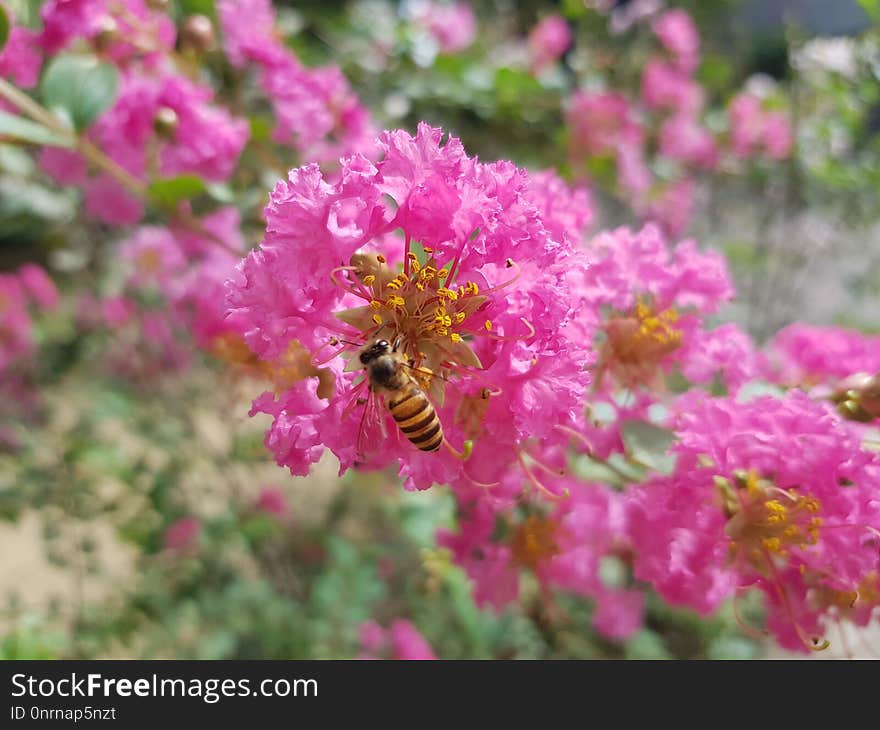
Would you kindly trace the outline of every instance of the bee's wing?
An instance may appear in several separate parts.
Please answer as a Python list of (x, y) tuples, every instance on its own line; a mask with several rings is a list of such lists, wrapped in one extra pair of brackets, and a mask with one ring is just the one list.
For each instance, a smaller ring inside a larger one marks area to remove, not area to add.
[(387, 438), (387, 433), (385, 425), (385, 410), (381, 395), (372, 389), (368, 388), (358, 435), (357, 452), (360, 459), (366, 461), (369, 457), (377, 452)]

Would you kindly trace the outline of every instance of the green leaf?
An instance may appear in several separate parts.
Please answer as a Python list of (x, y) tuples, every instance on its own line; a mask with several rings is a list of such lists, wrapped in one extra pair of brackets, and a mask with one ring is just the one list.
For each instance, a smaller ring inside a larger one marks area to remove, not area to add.
[(3, 6), (0, 4), (0, 51), (2, 51), (9, 37), (10, 31), (10, 25), (7, 13)]
[(80, 131), (86, 128), (104, 111), (111, 106), (115, 99), (118, 87), (119, 75), (115, 67), (109, 64), (100, 62), (95, 57), (65, 54), (56, 57), (50, 63), (43, 76), (40, 87), (42, 99), (47, 107), (59, 116), (68, 120), (76, 130)]
[(859, 4), (872, 22), (880, 22), (880, 0), (858, 0)]
[(670, 473), (674, 468), (675, 460), (674, 456), (667, 453), (669, 448), (675, 440), (674, 432), (645, 421), (632, 419), (623, 421), (621, 425), (621, 433), (628, 455), (636, 462), (650, 469), (666, 474)]
[(150, 197), (156, 204), (166, 206), (173, 206), (182, 201), (191, 199), (206, 191), (206, 185), (203, 179), (195, 175), (188, 174), (154, 181), (149, 188)]
[(33, 144), (66, 147), (72, 147), (72, 140), (61, 136), (41, 125), (23, 118), (0, 110), (0, 136), (8, 137)]

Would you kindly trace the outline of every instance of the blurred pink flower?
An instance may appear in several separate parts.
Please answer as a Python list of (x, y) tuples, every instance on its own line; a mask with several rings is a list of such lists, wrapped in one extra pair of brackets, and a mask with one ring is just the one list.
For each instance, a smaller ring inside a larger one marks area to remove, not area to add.
[(535, 73), (539, 73), (557, 61), (571, 46), (573, 38), (571, 30), (565, 19), (560, 15), (550, 15), (545, 17), (534, 26), (528, 37), (528, 44), (532, 68)]
[(688, 113), (676, 113), (664, 122), (659, 133), (659, 151), (661, 155), (695, 167), (712, 170), (716, 167), (718, 160), (718, 150), (714, 137), (710, 131), (704, 127)]
[(53, 309), (59, 304), (59, 293), (54, 283), (48, 275), (43, 267), (36, 264), (25, 264), (19, 268), (18, 274), (23, 285), (29, 296), (43, 309)]
[(202, 531), (202, 526), (200, 520), (194, 517), (185, 517), (179, 519), (166, 528), (162, 538), (162, 542), (164, 549), (171, 551), (180, 553), (188, 551), (196, 546), (200, 539)]
[(261, 489), (256, 501), (256, 505), (257, 510), (276, 517), (285, 517), (289, 512), (289, 506), (286, 495), (281, 488), (274, 486), (266, 486)]
[(43, 26), (40, 42), (47, 55), (55, 55), (79, 39), (90, 40), (99, 52), (118, 65), (125, 65), (138, 58), (149, 66), (157, 67), (174, 47), (176, 35), (175, 25), (165, 12), (151, 8), (148, 0), (47, 0), (40, 10)]
[(469, 47), (474, 41), (477, 31), (476, 18), (468, 2), (439, 2), (435, 0), (412, 0), (409, 4), (409, 12), (415, 23), (425, 29), (436, 41), (441, 52), (447, 54), (457, 53)]
[(430, 645), (410, 621), (403, 619), (394, 619), (388, 629), (384, 629), (375, 621), (368, 621), (361, 626), (360, 633), (361, 644), (363, 652), (358, 658), (365, 659), (379, 659), (384, 658), (400, 660), (433, 660), (437, 659)]
[(697, 29), (689, 14), (683, 9), (677, 8), (665, 12), (653, 22), (652, 27), (665, 48), (673, 57), (679, 69), (689, 74), (695, 70), (699, 62), (700, 37)]
[(740, 93), (730, 102), (729, 111), (731, 134), (731, 144), (733, 152), (743, 158), (749, 158), (764, 153), (771, 159), (780, 160), (789, 156), (794, 142), (791, 127), (787, 116), (781, 112), (769, 112), (764, 110), (762, 101), (752, 94)]
[(10, 28), (8, 37), (5, 44), (0, 51), (0, 78), (7, 78), (21, 88), (28, 89), (36, 85), (38, 80), (43, 59), (39, 43), (38, 33), (30, 29), (15, 25), (13, 13), (6, 3), (2, 3), (9, 21)]
[[(115, 104), (97, 119), (88, 132), (89, 139), (133, 177), (143, 181), (149, 176), (172, 176), (191, 173), (215, 182), (227, 179), (234, 169), (249, 134), (247, 121), (233, 117), (223, 108), (212, 104), (213, 90), (196, 84), (183, 77), (168, 73), (158, 77), (125, 73)], [(144, 206), (142, 201), (120, 185), (117, 179), (105, 173), (88, 179), (86, 165), (79, 154), (59, 150), (45, 150), (41, 156), (41, 165), (61, 183), (85, 185), (85, 208), (89, 214), (111, 224), (120, 225), (135, 223), (143, 216)], [(157, 128), (160, 116), (166, 128), (159, 132)]]
[(780, 330), (768, 345), (767, 351), (774, 368), (773, 380), (788, 385), (800, 385), (811, 386), (821, 383), (832, 384), (851, 375), (862, 373), (872, 375), (880, 373), (880, 336), (866, 334), (853, 330), (830, 326), (816, 326), (803, 323), (794, 323)]
[(692, 117), (702, 109), (704, 101), (703, 91), (698, 83), (677, 67), (659, 58), (651, 58), (646, 65), (642, 73), (641, 94), (643, 103), (650, 109), (671, 111)]
[(273, 141), (291, 146), (300, 152), (302, 159), (322, 163), (336, 163), (340, 157), (372, 149), (375, 133), (368, 110), (362, 105), (339, 68), (334, 65), (317, 68), (306, 68), (285, 44), (277, 29), (274, 11), (268, 0), (220, 0), (217, 6), (224, 38), (224, 48), (232, 64), (239, 68), (254, 67), (258, 72), (258, 84), (272, 105), (276, 124), (272, 134)]

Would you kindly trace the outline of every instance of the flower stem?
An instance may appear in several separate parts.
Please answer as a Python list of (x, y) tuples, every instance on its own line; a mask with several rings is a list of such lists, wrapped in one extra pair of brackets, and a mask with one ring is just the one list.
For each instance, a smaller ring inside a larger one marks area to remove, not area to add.
[(70, 142), (73, 147), (85, 157), (90, 164), (110, 175), (130, 193), (140, 198), (147, 198), (148, 186), (138, 179), (105, 154), (88, 140), (80, 136), (60, 119), (29, 96), (4, 79), (0, 78), (0, 96), (6, 99), (29, 117)]

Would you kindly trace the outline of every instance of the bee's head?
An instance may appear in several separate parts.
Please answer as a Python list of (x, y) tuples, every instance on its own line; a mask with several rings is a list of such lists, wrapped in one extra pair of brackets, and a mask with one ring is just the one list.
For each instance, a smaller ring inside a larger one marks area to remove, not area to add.
[(360, 355), (360, 360), (362, 364), (366, 365), (370, 362), (381, 356), (388, 354), (392, 351), (392, 345), (386, 340), (382, 339), (376, 341), (364, 349)]

